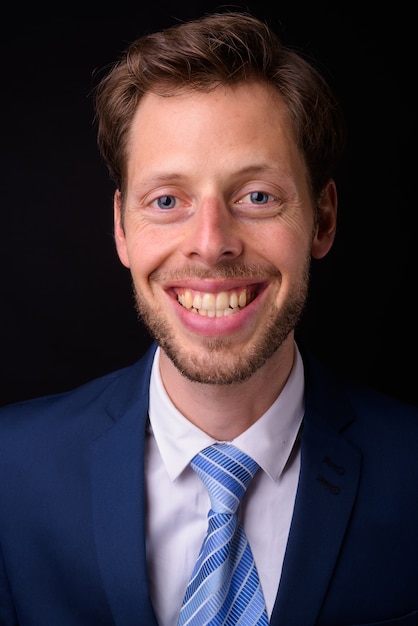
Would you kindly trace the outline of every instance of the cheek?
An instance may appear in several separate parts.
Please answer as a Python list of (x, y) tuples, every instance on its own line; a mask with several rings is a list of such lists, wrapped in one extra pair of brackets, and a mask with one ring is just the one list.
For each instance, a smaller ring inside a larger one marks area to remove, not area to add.
[(150, 275), (161, 268), (172, 254), (173, 250), (173, 239), (168, 232), (164, 233), (158, 230), (148, 228), (138, 229), (127, 229), (125, 247), (131, 273), (135, 282), (147, 282)]
[(259, 233), (255, 244), (256, 250), (270, 262), (279, 269), (281, 273), (292, 272), (298, 271), (298, 269), (305, 266), (306, 258), (310, 256), (310, 252), (312, 239), (312, 233), (306, 229), (306, 224), (293, 224), (289, 227), (285, 228), (275, 228), (271, 225)]

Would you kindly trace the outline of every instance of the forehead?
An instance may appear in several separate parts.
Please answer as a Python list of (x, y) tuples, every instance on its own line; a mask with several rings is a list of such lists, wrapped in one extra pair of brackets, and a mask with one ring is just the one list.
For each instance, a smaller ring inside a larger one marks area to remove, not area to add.
[(132, 129), (139, 127), (143, 133), (151, 122), (174, 132), (177, 127), (170, 125), (175, 121), (186, 121), (191, 131), (195, 122), (202, 124), (202, 117), (216, 129), (217, 126), (221, 127), (224, 123), (231, 124), (231, 116), (236, 122), (232, 128), (249, 120), (257, 129), (261, 126), (271, 126), (271, 131), (277, 130), (290, 138), (293, 130), (290, 115), (286, 104), (280, 93), (272, 86), (262, 82), (250, 81), (232, 86), (221, 85), (209, 91), (187, 89), (173, 90), (168, 96), (150, 92), (144, 95), (139, 104), (133, 120)]
[(251, 165), (253, 161), (265, 161), (269, 163), (280, 163), (280, 167), (290, 170), (301, 167), (302, 157), (298, 150), (288, 109), (281, 95), (272, 86), (257, 82), (250, 82), (230, 87), (220, 86), (208, 92), (187, 90), (178, 91), (166, 97), (152, 93), (146, 94), (139, 104), (132, 123), (128, 146), (128, 170), (151, 167), (170, 162), (177, 167), (184, 164), (196, 168), (204, 164), (226, 168), (233, 162), (240, 161), (242, 166)]

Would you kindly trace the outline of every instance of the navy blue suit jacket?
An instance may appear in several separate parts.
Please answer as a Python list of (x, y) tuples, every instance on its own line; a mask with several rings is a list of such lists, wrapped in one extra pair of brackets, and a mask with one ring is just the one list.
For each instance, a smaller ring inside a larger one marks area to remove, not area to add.
[[(143, 461), (150, 371), (154, 351), (153, 347), (138, 363), (89, 383), (68, 393), (17, 404), (0, 409), (0, 625), (8, 626), (153, 626), (157, 624), (147, 585), (145, 541), (145, 498)], [(301, 439), (301, 472), (283, 571), (271, 622), (272, 626), (418, 625), (418, 410), (340, 380), (303, 352), (306, 374), (306, 409)]]

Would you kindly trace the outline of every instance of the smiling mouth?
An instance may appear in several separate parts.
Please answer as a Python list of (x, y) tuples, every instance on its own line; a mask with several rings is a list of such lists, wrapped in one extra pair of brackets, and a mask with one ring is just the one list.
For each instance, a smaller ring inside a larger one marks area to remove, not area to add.
[(223, 291), (217, 293), (207, 292), (195, 292), (187, 289), (182, 292), (177, 294), (177, 299), (180, 304), (189, 311), (203, 316), (214, 317), (221, 317), (235, 314), (247, 306), (256, 297), (256, 293), (252, 290), (246, 288), (241, 290)]

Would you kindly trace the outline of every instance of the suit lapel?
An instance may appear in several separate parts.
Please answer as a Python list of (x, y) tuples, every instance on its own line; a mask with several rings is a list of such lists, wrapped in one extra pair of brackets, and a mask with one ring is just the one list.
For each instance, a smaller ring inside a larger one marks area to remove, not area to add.
[[(113, 406), (107, 409), (116, 417), (115, 424), (91, 444), (90, 454), (94, 535), (100, 572), (116, 624), (123, 626), (137, 626), (140, 622), (151, 626), (157, 623), (149, 597), (147, 583), (145, 541), (145, 499), (144, 466), (145, 433), (148, 405), (148, 391), (151, 356), (147, 363), (142, 362), (142, 369), (146, 368), (145, 373), (133, 381), (131, 373), (116, 390)], [(117, 402), (126, 401), (126, 392), (132, 393), (134, 388), (136, 398), (121, 409)]]
[(277, 599), (271, 622), (272, 626), (284, 623), (288, 626), (309, 626), (315, 624), (330, 581), (349, 520), (357, 489), (360, 470), (360, 455), (344, 441), (336, 436), (315, 432), (315, 428), (308, 423), (302, 436), (301, 473), (289, 537)]
[(343, 437), (343, 432), (353, 420), (353, 413), (337, 383), (317, 364), (305, 362), (306, 382), (306, 403), (304, 423), (301, 439), (301, 469), (293, 516), (276, 603), (271, 619), (271, 626), (278, 626), (284, 623), (288, 626), (310, 626), (315, 624), (327, 591), (350, 518), (358, 487), (362, 455)]

